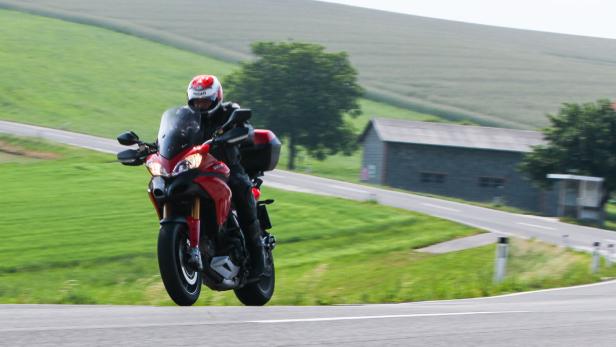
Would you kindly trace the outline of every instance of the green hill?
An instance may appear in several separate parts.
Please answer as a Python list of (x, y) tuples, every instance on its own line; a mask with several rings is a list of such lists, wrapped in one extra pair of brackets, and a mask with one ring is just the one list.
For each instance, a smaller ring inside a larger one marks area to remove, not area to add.
[(524, 128), (535, 128), (546, 124), (545, 113), (555, 113), (562, 102), (580, 102), (613, 97), (616, 86), (616, 40), (590, 38), (493, 27), (418, 17), (306, 0), (232, 0), (222, 1), (204, 0), (152, 1), (120, 0), (90, 1), (68, 0), (0, 0), (0, 5), (17, 8), (80, 22), (103, 26), (226, 60), (235, 61), (249, 58), (249, 43), (263, 40), (296, 40), (322, 43), (332, 50), (348, 51), (353, 64), (359, 69), (362, 84), (369, 90), (369, 97), (426, 113), (444, 116), (451, 119), (468, 118), (484, 124)]
[[(134, 129), (144, 138), (152, 138), (156, 133), (161, 114), (165, 109), (185, 102), (185, 89), (190, 78), (196, 74), (206, 72), (223, 76), (235, 69), (236, 65), (109, 30), (11, 11), (0, 10), (0, 22), (2, 26), (0, 38), (0, 119), (11, 120), (60, 128), (109, 137), (113, 137), (127, 129)], [(371, 115), (384, 113), (392, 117), (412, 119), (437, 119), (430, 116), (363, 99), (361, 105), (365, 115), (353, 120), (360, 131)]]

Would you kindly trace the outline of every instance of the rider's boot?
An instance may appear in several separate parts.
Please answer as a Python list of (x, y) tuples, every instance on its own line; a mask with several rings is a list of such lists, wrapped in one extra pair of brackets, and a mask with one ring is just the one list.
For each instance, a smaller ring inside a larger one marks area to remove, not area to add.
[(252, 260), (251, 262), (252, 264), (251, 271), (249, 277), (253, 279), (256, 278), (261, 277), (264, 273), (266, 265), (265, 262), (265, 251), (261, 235), (261, 231), (258, 219), (257, 220), (245, 228), (246, 244), (249, 253)]

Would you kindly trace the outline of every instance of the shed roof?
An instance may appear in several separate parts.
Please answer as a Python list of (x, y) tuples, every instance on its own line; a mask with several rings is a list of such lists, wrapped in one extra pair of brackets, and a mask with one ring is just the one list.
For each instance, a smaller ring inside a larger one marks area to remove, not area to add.
[(548, 173), (547, 178), (551, 179), (572, 180), (582, 181), (597, 182), (603, 182), (604, 178), (602, 177), (586, 176), (577, 175), (565, 174), (549, 174)]
[(530, 152), (532, 146), (544, 143), (542, 132), (500, 128), (451, 124), (430, 122), (412, 121), (395, 119), (373, 118), (366, 127), (360, 138), (361, 142), (372, 126), (381, 140), (387, 142), (407, 143), (431, 145), (495, 150), (519, 152)]

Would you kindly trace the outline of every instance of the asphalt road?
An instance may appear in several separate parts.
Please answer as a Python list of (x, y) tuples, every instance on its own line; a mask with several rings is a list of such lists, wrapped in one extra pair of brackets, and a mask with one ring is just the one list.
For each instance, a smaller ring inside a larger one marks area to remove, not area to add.
[[(566, 245), (580, 250), (591, 251), (593, 242), (601, 242), (604, 253), (608, 243), (616, 243), (616, 232), (599, 229), (562, 223), (553, 218), (548, 218), (504, 212), (456, 202), (350, 183), (307, 175), (280, 170), (276, 170), (265, 174), (265, 186), (318, 194), (328, 195), (357, 200), (375, 199), (381, 204), (416, 211), (490, 231), (496, 236), (514, 236), (528, 239), (532, 238), (558, 245)], [(0, 121), (0, 131), (21, 136), (33, 136), (68, 144), (110, 153), (115, 153), (127, 148), (120, 145), (114, 140), (59, 130), (3, 121)]]
[(307, 307), (155, 307), (133, 306), (0, 305), (0, 346), (95, 346), (309, 346), (321, 345), (340, 346), (571, 346), (614, 346), (616, 342), (616, 282), (606, 282), (594, 285), (486, 298), (397, 304)]

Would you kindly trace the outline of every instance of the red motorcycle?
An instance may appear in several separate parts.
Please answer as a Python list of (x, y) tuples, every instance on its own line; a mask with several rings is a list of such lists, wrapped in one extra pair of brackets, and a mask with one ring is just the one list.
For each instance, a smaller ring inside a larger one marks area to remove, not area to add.
[[(272, 251), (275, 246), (275, 238), (266, 231), (272, 227), (266, 208), (273, 200), (260, 201), (261, 178), (265, 171), (273, 170), (278, 162), (281, 143), (270, 130), (255, 130), (253, 143), (241, 145), (242, 164), (253, 183), (253, 193), (257, 202), (257, 212), (262, 231), (262, 239), (266, 253), (266, 264), (264, 275), (258, 278), (248, 278), (252, 263), (231, 197), (231, 191), (226, 183), (230, 168), (209, 153), (213, 146), (239, 143), (249, 137), (248, 128), (240, 126), (252, 116), (250, 110), (236, 110), (229, 119), (215, 134), (213, 138), (203, 142), (200, 115), (185, 106), (168, 110), (162, 115), (157, 144), (145, 143), (132, 131), (121, 134), (117, 139), (121, 145), (138, 145), (138, 149), (131, 149), (118, 153), (117, 158), (123, 165), (136, 166), (144, 164), (152, 175), (147, 192), (160, 220), (160, 230), (158, 238), (158, 260), (161, 277), (168, 294), (176, 304), (184, 306), (192, 305), (199, 297), (202, 283), (214, 290), (220, 291), (233, 289), (237, 298), (245, 305), (265, 305), (274, 293), (275, 273)], [(198, 263), (193, 262), (196, 255)]]

